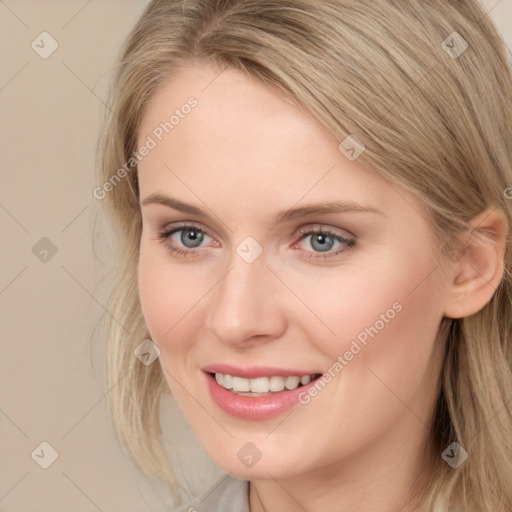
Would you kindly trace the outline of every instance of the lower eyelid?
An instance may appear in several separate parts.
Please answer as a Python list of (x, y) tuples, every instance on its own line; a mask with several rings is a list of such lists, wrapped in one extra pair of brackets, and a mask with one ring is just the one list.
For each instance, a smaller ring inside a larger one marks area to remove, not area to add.
[(324, 257), (324, 253), (311, 251), (304, 251), (306, 254), (303, 256), (307, 259), (327, 260), (331, 258), (335, 257), (344, 253), (351, 250), (352, 246), (346, 244), (343, 245), (335, 251), (331, 252), (326, 252)]

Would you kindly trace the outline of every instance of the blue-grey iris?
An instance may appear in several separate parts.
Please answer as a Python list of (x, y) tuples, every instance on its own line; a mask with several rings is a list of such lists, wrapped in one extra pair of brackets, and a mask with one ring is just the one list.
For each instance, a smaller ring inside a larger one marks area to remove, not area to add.
[(322, 234), (315, 234), (317, 235), (312, 235), (311, 246), (316, 250), (323, 252), (330, 250), (333, 246), (334, 240), (331, 236)]
[(204, 233), (198, 231), (194, 229), (183, 229), (181, 232), (181, 236), (180, 238), (183, 245), (189, 248), (194, 248), (200, 245), (204, 237)]

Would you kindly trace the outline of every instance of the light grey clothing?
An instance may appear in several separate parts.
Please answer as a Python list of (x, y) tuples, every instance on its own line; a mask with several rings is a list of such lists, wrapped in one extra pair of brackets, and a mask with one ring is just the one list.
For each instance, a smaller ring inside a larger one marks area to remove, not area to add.
[(234, 478), (226, 474), (223, 476), (208, 489), (190, 503), (181, 508), (179, 512), (250, 512), (249, 503), (249, 481), (242, 480)]
[[(225, 474), (208, 489), (199, 496), (179, 510), (179, 512), (250, 512), (249, 503), (249, 481), (237, 479)], [(434, 512), (442, 512), (446, 509), (438, 505), (434, 507)]]

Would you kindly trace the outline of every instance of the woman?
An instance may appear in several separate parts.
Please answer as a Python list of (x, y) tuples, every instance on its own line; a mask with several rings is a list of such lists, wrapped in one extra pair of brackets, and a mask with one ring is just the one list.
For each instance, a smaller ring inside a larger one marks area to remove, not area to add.
[(169, 389), (211, 460), (228, 475), (183, 509), (204, 511), (467, 511), (512, 511), (512, 363), (511, 318), (512, 79), (506, 48), (493, 24), (476, 1), (315, 0), (152, 0), (126, 40), (111, 91), (110, 112), (102, 138), (99, 184), (94, 193), (112, 217), (119, 243), (118, 277), (111, 297), (108, 364), (110, 412), (120, 440), (144, 473), (176, 483), (164, 455), (159, 416), (161, 397)]

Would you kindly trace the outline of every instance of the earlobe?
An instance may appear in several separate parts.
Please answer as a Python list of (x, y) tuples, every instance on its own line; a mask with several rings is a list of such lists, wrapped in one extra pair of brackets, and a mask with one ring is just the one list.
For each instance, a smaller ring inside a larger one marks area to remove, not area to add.
[(480, 310), (490, 301), (503, 277), (504, 267), (505, 242), (508, 230), (508, 222), (503, 212), (496, 207), (492, 207), (477, 215), (469, 222), (470, 228), (459, 236), (461, 248), (452, 266), (448, 295), (444, 315), (448, 318), (460, 318), (472, 315)]

